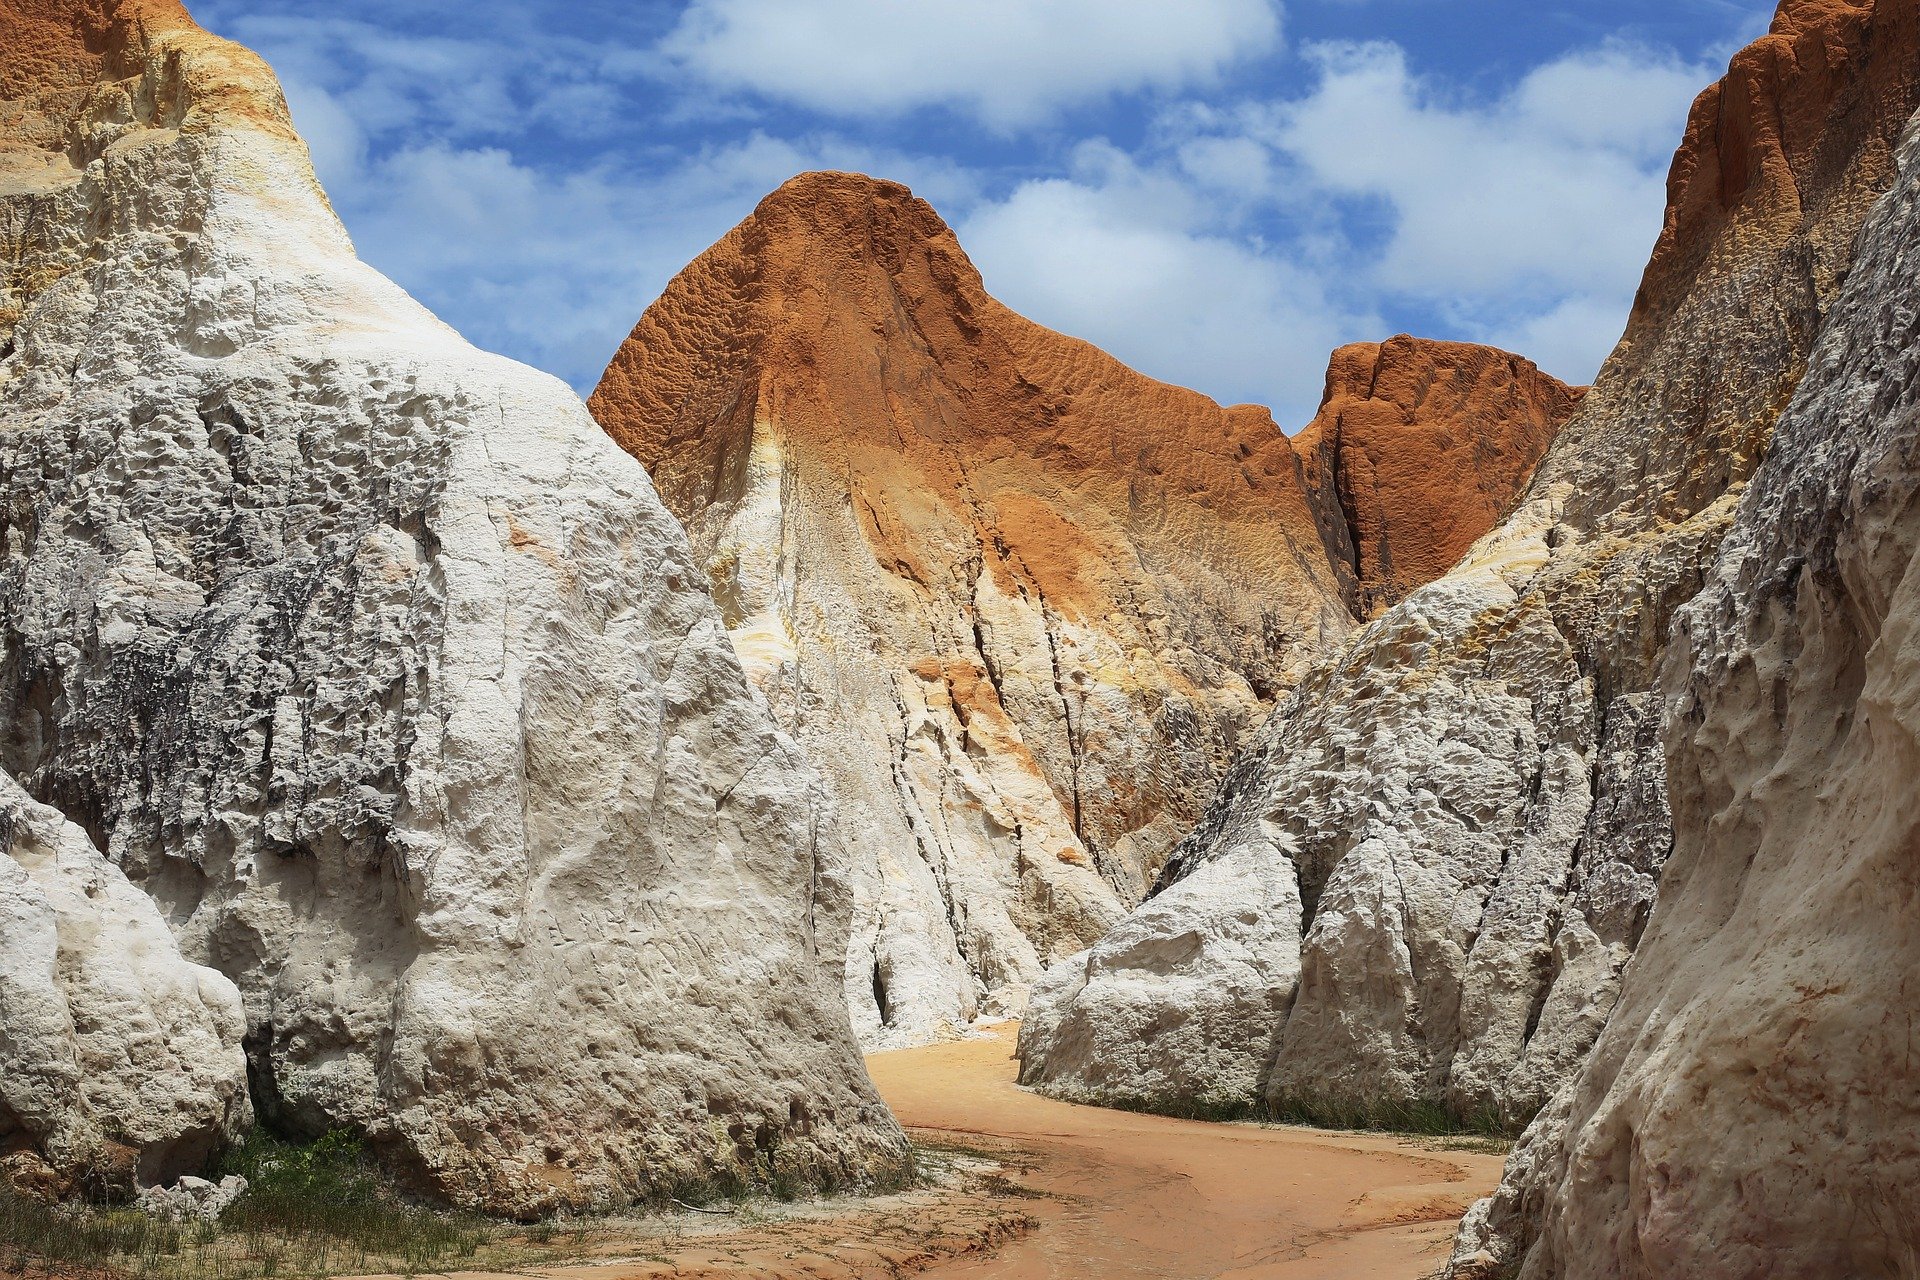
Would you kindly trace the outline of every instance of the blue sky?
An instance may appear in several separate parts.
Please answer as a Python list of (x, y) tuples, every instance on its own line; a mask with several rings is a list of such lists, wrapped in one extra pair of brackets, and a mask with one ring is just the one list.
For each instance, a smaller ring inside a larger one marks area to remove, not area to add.
[(1267, 403), (1290, 431), (1310, 418), (1331, 347), (1399, 332), (1500, 343), (1570, 380), (1588, 380), (1617, 337), (1660, 220), (1665, 170), (1692, 97), (1772, 15), (1760, 0), (551, 0), (331, 0), (205, 0), (193, 7), (204, 25), (253, 46), (277, 67), (322, 179), (364, 256), (482, 346), (525, 360), (589, 391), (610, 354), (669, 278), (791, 174), (814, 168), (849, 168), (908, 182), (952, 223), (996, 296), (1038, 321), (1096, 342), (1147, 373), (1232, 401)]

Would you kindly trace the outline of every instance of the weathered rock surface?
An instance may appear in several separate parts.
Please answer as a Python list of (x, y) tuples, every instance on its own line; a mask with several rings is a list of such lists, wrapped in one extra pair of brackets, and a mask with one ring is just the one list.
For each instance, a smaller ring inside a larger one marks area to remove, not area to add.
[(1139, 908), (1084, 954), (1047, 970), (1033, 986), (1026, 1018), (1049, 1026), (1048, 1062), (1060, 1083), (1050, 1091), (1068, 1100), (1149, 1109), (1169, 1108), (1203, 1116), (1242, 1113), (1256, 1094), (1263, 1055), (1246, 1037), (1273, 1026), (1291, 1000), (1298, 977), (1298, 949), (1272, 946), (1275, 934), (1297, 938), (1301, 911), (1296, 881), (1283, 856), (1269, 849), (1264, 855), (1215, 860)]
[(846, 862), (814, 775), (750, 691), (686, 540), (644, 476), (557, 381), (474, 350), (356, 258), (314, 179), (271, 72), (250, 53), (199, 31), (172, 0), (0, 0), (0, 760), (0, 766), (78, 826), (163, 912), (187, 960), (219, 969), (241, 989), (254, 1097), (273, 1122), (303, 1133), (348, 1125), (425, 1191), (507, 1213), (615, 1201), (701, 1179), (852, 1179), (899, 1164), (905, 1144), (866, 1080), (839, 988), (847, 925)]
[[(1213, 861), (1287, 851), (1299, 879), (1305, 936), (1283, 912), (1269, 925), (1266, 947), (1301, 954), (1296, 996), (1280, 1018), (1222, 986), (1221, 1008), (1189, 1015), (1246, 1024), (1238, 1040), (1260, 1056), (1266, 1097), (1356, 1109), (1420, 1099), (1512, 1124), (1529, 1117), (1584, 1059), (1616, 999), (1620, 969), (1640, 939), (1671, 842), (1654, 678), (1675, 611), (1699, 590), (1742, 490), (1804, 368), (1813, 337), (1847, 270), (1856, 229), (1891, 178), (1892, 143), (1915, 102), (1911, 4), (1795, 3), (1696, 105), (1672, 170), (1670, 213), (1622, 343), (1540, 466), (1520, 507), (1444, 578), (1407, 596), (1312, 674), (1268, 722), (1162, 878), (1171, 885)], [(1069, 1061), (1056, 1058), (1057, 1022), (1040, 1016), (1023, 1033), (1024, 1079), (1085, 1098), (1089, 1091)], [(1215, 985), (1197, 968), (1181, 984), (1204, 993)]]
[(1339, 349), (1331, 358), (1321, 409), (1294, 444), (1307, 462), (1307, 484), (1317, 500), (1337, 502), (1338, 512), (1327, 523), (1346, 539), (1337, 554), (1352, 569), (1354, 611), (1367, 618), (1453, 567), (1472, 544), (1507, 515), (1560, 428), (1573, 414), (1585, 390), (1567, 387), (1520, 356), (1483, 346), (1416, 339), (1403, 335), (1382, 343), (1358, 343)]
[(83, 831), (0, 775), (0, 1177), (32, 1193), (118, 1192), (194, 1170), (251, 1122), (241, 1041), (245, 1029), (239, 993), (223, 974), (185, 961), (157, 906), (97, 851)]
[[(1909, 133), (1901, 181), (1870, 219), (1843, 296), (1827, 317), (1811, 366), (1743, 500), (1705, 590), (1683, 610), (1665, 669), (1667, 763), (1676, 842), (1657, 911), (1594, 1055), (1516, 1152), (1499, 1195), (1470, 1215), (1457, 1249), (1452, 1275), (1608, 1280), (1685, 1275), (1798, 1279), (1908, 1275), (1920, 1250), (1920, 1105), (1910, 1036), (1920, 951), (1912, 907), (1920, 890), (1920, 647), (1920, 295), (1912, 271), (1920, 252), (1920, 133)], [(1881, 1), (1875, 21), (1909, 21), (1913, 6)]]
[[(1399, 456), (1447, 458), (1479, 449), (1512, 462), (1507, 497), (1523, 482), (1570, 394), (1512, 356), (1400, 341), (1429, 362), (1344, 441), (1336, 420), (1309, 455), (1326, 491), (1304, 481), (1302, 460), (1263, 409), (1228, 407), (1143, 377), (1086, 344), (1037, 327), (993, 301), (947, 226), (906, 188), (853, 175), (816, 173), (792, 181), (684, 272), (646, 313), (590, 401), (595, 415), (650, 471), (667, 505), (686, 522), (749, 671), (831, 781), (856, 856), (856, 917), (846, 983), (857, 1027), (869, 1044), (909, 1043), (1016, 994), (1047, 963), (1088, 946), (1140, 899), (1178, 837), (1196, 818), (1237, 742), (1318, 651), (1352, 627), (1356, 557), (1334, 476), (1351, 478), (1357, 508), (1396, 512), (1367, 526), (1366, 572), (1387, 583), (1386, 565), (1419, 566), (1432, 558), (1402, 539), (1473, 536), (1491, 524), (1503, 481), (1492, 476), (1454, 511), (1415, 514), (1445, 501), (1444, 485), (1408, 491)], [(1448, 421), (1428, 424), (1423, 404), (1447, 404)]]
[(145, 1187), (136, 1198), (137, 1207), (151, 1216), (174, 1222), (210, 1222), (216, 1220), (245, 1194), (249, 1186), (248, 1179), (238, 1175), (228, 1175), (216, 1183), (194, 1176), (183, 1176), (171, 1187), (156, 1185)]

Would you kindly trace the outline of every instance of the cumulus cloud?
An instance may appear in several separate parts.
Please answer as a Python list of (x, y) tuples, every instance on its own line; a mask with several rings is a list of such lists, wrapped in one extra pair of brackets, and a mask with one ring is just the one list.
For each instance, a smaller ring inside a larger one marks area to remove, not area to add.
[(657, 50), (668, 62), (713, 84), (828, 113), (860, 117), (942, 105), (967, 112), (1002, 130), (1033, 123), (1061, 109), (1127, 91), (1177, 89), (1205, 82), (1232, 64), (1269, 52), (1280, 38), (1278, 0), (938, 0), (694, 0)]
[(1379, 332), (1383, 322), (1363, 304), (1346, 303), (1332, 296), (1320, 266), (1297, 252), (1276, 253), (1219, 225), (1214, 207), (1168, 166), (1145, 167), (1109, 146), (1092, 143), (1080, 149), (1071, 177), (1031, 181), (971, 212), (959, 229), (990, 290), (1013, 307), (1097, 344), (1149, 375), (1202, 389), (1223, 401), (1253, 401), (1270, 405), (1284, 428), (1298, 429), (1312, 416), (1329, 350), (1342, 342)]
[(1590, 379), (1619, 336), (1662, 215), (1665, 168), (1692, 96), (1709, 74), (1670, 55), (1618, 44), (1580, 51), (1537, 68), (1499, 96), (1474, 100), (1416, 75), (1394, 45), (1322, 45), (1307, 51), (1314, 79), (1291, 101), (1185, 102), (1163, 112), (1143, 145), (1125, 152), (1104, 141), (1079, 146), (1062, 176), (1032, 180), (970, 212), (959, 229), (993, 290), (1025, 312), (1099, 343), (1142, 370), (1222, 397), (1267, 402), (1289, 429), (1311, 416), (1328, 351), (1345, 341), (1382, 338), (1398, 327), (1514, 348), (1570, 380)]
[(1531, 72), (1510, 94), (1488, 105), (1455, 106), (1408, 71), (1404, 53), (1391, 45), (1323, 46), (1311, 51), (1321, 70), (1319, 85), (1304, 100), (1274, 110), (1270, 137), (1318, 187), (1338, 195), (1375, 196), (1390, 202), (1397, 219), (1391, 242), (1374, 269), (1381, 279), (1407, 290), (1539, 288), (1549, 292), (1570, 288), (1615, 287), (1643, 262), (1659, 225), (1665, 164), (1692, 96), (1704, 81), (1703, 71), (1644, 51), (1610, 47), (1565, 58)]
[(1324, 45), (1308, 51), (1318, 68), (1319, 82), (1305, 98), (1266, 110), (1250, 128), (1291, 164), (1297, 183), (1333, 198), (1370, 200), (1388, 210), (1384, 242), (1364, 265), (1371, 282), (1385, 294), (1416, 297), (1453, 316), (1474, 336), (1510, 343), (1545, 342), (1554, 366), (1569, 377), (1590, 377), (1617, 338), (1662, 217), (1665, 169), (1691, 99), (1711, 74), (1671, 54), (1618, 44), (1582, 51), (1537, 68), (1509, 92), (1490, 102), (1462, 103), (1411, 73), (1401, 49), (1377, 45)]

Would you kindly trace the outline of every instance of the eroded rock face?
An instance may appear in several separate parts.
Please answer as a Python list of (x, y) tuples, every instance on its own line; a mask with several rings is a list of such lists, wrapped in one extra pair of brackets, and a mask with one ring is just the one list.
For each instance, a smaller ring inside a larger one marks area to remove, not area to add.
[(475, 351), (356, 258), (314, 180), (270, 71), (248, 52), (204, 34), (169, 0), (0, 0), (0, 43), (7, 47), (0, 141), (0, 766), (86, 831), (164, 914), (187, 960), (219, 969), (241, 989), (254, 1094), (273, 1122), (302, 1133), (349, 1125), (427, 1192), (513, 1214), (621, 1200), (703, 1179), (849, 1180), (899, 1165), (905, 1144), (866, 1080), (839, 991), (849, 901), (845, 858), (814, 776), (750, 692), (685, 538), (646, 480), (558, 381)]
[[(1033, 325), (991, 299), (949, 229), (904, 187), (847, 174), (812, 174), (792, 181), (672, 283), (616, 357), (590, 403), (598, 420), (649, 469), (667, 504), (687, 523), (749, 671), (831, 781), (856, 857), (856, 917), (846, 983), (857, 1026), (870, 1044), (908, 1043), (1017, 995), (1041, 967), (1100, 938), (1145, 892), (1180, 833), (1192, 825), (1237, 742), (1314, 655), (1353, 626), (1354, 540), (1331, 484), (1371, 450), (1387, 473), (1406, 455), (1486, 449), (1529, 470), (1567, 394), (1520, 362), (1467, 349), (1419, 348), (1473, 367), (1409, 374), (1404, 419), (1308, 451), (1324, 493), (1265, 410), (1230, 407), (1142, 377), (1089, 346)], [(1429, 524), (1368, 527), (1369, 560), (1421, 565)], [(1522, 387), (1429, 431), (1421, 396), (1458, 407), (1499, 384), (1502, 369)], [(1497, 477), (1446, 521), (1447, 536), (1471, 536), (1491, 524)]]
[(1341, 558), (1352, 567), (1354, 611), (1367, 618), (1450, 569), (1479, 537), (1506, 516), (1558, 431), (1574, 413), (1585, 391), (1562, 384), (1519, 356), (1484, 346), (1416, 339), (1403, 335), (1382, 343), (1358, 343), (1339, 349), (1331, 358), (1321, 409), (1294, 445), (1307, 461), (1309, 490), (1320, 500), (1337, 502), (1338, 512), (1330, 523), (1344, 530), (1347, 545)]
[[(1920, 1252), (1920, 1100), (1909, 1040), (1920, 939), (1913, 926), (1920, 841), (1920, 630), (1920, 298), (1911, 267), (1920, 251), (1920, 134), (1909, 133), (1900, 183), (1872, 215), (1841, 300), (1827, 317), (1809, 370), (1740, 509), (1703, 592), (1683, 610), (1665, 669), (1667, 764), (1676, 843), (1658, 909), (1594, 1055), (1510, 1162), (1500, 1194), (1476, 1208), (1463, 1231), (1451, 1274), (1566, 1280), (1692, 1275), (1798, 1278), (1905, 1275)], [(1876, 20), (1891, 20), (1900, 6), (1880, 3)]]
[[(1643, 931), (1671, 842), (1654, 678), (1676, 610), (1697, 592), (1851, 259), (1851, 244), (1869, 206), (1891, 179), (1893, 141), (1915, 102), (1912, 5), (1795, 2), (1696, 104), (1670, 180), (1671, 209), (1624, 340), (1540, 466), (1520, 507), (1444, 578), (1405, 597), (1311, 675), (1268, 722), (1162, 880), (1172, 885), (1214, 860), (1285, 849), (1298, 875), (1305, 923), (1297, 994), (1283, 1018), (1245, 1032), (1243, 1043), (1269, 1046), (1260, 1074), (1270, 1101), (1336, 1104), (1344, 1112), (1419, 1099), (1512, 1124), (1529, 1117), (1584, 1058), (1617, 996), (1620, 971)], [(1073, 1068), (1055, 1068), (1053, 1024), (1033, 1018), (1023, 1034), (1024, 1079), (1086, 1096)], [(1296, 946), (1284, 916), (1270, 930), (1270, 948)]]
[(245, 1027), (238, 990), (223, 974), (185, 961), (157, 906), (97, 851), (85, 833), (51, 808), (33, 802), (12, 779), (0, 774), (0, 1177), (33, 1194), (120, 1193), (193, 1171), (251, 1123), (242, 1040)]

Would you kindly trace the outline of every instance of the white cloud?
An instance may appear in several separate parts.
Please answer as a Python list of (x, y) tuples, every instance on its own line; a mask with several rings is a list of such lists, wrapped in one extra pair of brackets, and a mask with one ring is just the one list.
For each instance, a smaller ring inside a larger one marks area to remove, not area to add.
[[(1567, 378), (1590, 378), (1620, 332), (1661, 215), (1665, 163), (1706, 67), (1637, 46), (1603, 45), (1550, 62), (1491, 98), (1415, 73), (1399, 48), (1380, 44), (1319, 45), (1285, 66), (1299, 75), (1257, 99), (1219, 92), (1209, 77), (1279, 46), (1279, 0), (688, 0), (664, 43), (581, 40), (577, 23), (540, 7), (485, 6), (485, 21), (385, 23), (370, 0), (316, 13), (276, 0), (205, 0), (226, 30), (264, 49), (277, 65), (322, 177), (365, 255), (481, 344), (543, 366), (584, 389), (663, 284), (787, 176), (814, 167), (850, 168), (908, 182), (953, 221), (995, 293), (1039, 322), (1091, 339), (1144, 371), (1228, 399), (1268, 402), (1289, 428), (1310, 414), (1330, 347), (1403, 328), (1508, 345)], [(1097, 137), (1061, 154), (1050, 130), (975, 148), (899, 118), (917, 107), (951, 107), (1008, 130), (1129, 89), (1170, 94), (1141, 139), (1123, 149)], [(849, 117), (828, 130), (813, 116), (768, 108), (770, 98)]]
[(494, 12), (459, 29), (478, 34), (419, 35), (353, 17), (252, 13), (226, 0), (206, 7), (218, 31), (269, 53), (282, 80), (324, 87), (361, 129), (371, 135), (419, 132), (448, 139), (512, 138), (539, 126), (570, 137), (600, 137), (623, 124), (623, 76), (612, 71), (618, 54), (579, 38), (496, 29), (504, 15)]
[(1378, 45), (1321, 46), (1309, 52), (1317, 78), (1302, 96), (1282, 103), (1183, 103), (1163, 114), (1143, 148), (1126, 154), (1106, 143), (1082, 144), (1062, 178), (1031, 181), (964, 218), (960, 230), (992, 290), (1029, 315), (1094, 341), (1144, 371), (1224, 397), (1260, 400), (1291, 430), (1311, 415), (1328, 351), (1344, 342), (1388, 336), (1384, 313), (1425, 315), (1427, 335), (1484, 341), (1520, 351), (1569, 379), (1590, 379), (1619, 336), (1662, 216), (1666, 163), (1705, 69), (1641, 49), (1608, 44), (1543, 65), (1494, 100), (1465, 100), (1412, 74), (1400, 49)]
[(1342, 342), (1379, 333), (1383, 323), (1371, 312), (1346, 306), (1331, 296), (1323, 278), (1291, 254), (1266, 252), (1259, 244), (1213, 229), (1208, 206), (1172, 171), (1142, 168), (1109, 148), (1083, 148), (1074, 177), (1030, 182), (974, 211), (958, 229), (991, 291), (1015, 309), (1092, 342), (1151, 376), (1203, 390), (1223, 401), (1252, 401), (1270, 405), (1283, 428), (1297, 430), (1313, 415), (1328, 353)]
[(1461, 104), (1411, 73), (1401, 50), (1383, 44), (1313, 48), (1321, 79), (1310, 95), (1264, 112), (1252, 130), (1287, 158), (1310, 191), (1383, 202), (1392, 215), (1384, 243), (1364, 266), (1380, 293), (1413, 298), (1460, 318), (1463, 332), (1488, 339), (1539, 344), (1527, 353), (1564, 376), (1590, 378), (1617, 338), (1662, 219), (1665, 169), (1692, 97), (1710, 77), (1706, 68), (1682, 63), (1675, 55), (1616, 44), (1580, 52), (1533, 70), (1508, 94), (1492, 102)]
[(1398, 223), (1374, 273), (1392, 288), (1415, 291), (1523, 289), (1550, 295), (1568, 289), (1618, 288), (1642, 266), (1660, 225), (1665, 163), (1703, 72), (1618, 48), (1578, 55), (1535, 70), (1509, 96), (1487, 106), (1451, 106), (1411, 74), (1399, 49), (1375, 45), (1317, 49), (1322, 79), (1310, 97), (1275, 111), (1274, 140), (1317, 185), (1334, 194), (1375, 196), (1391, 203)]
[(1141, 89), (1174, 90), (1205, 82), (1233, 63), (1268, 52), (1280, 39), (1278, 0), (878, 0), (694, 0), (658, 50), (671, 63), (718, 86), (840, 115), (876, 115), (940, 105), (962, 109), (1001, 130), (1034, 123), (1065, 107)]

